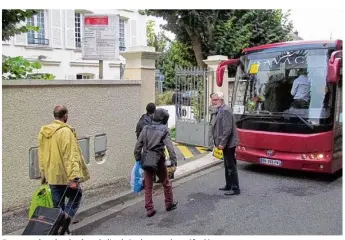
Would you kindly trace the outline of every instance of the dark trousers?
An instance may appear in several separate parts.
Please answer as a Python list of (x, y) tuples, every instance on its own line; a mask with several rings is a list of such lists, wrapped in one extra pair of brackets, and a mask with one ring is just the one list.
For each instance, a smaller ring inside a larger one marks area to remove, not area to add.
[(239, 190), (239, 182), (237, 168), (237, 162), (235, 158), (235, 147), (231, 148), (224, 148), (223, 152), (224, 160), (225, 172), (226, 188), (228, 189), (235, 190), (233, 191)]
[[(67, 191), (66, 189), (66, 185), (50, 185), (50, 187), (52, 195), (54, 207), (59, 207), (67, 213), (68, 213), (71, 218), (73, 218), (77, 211), (81, 202), (82, 196), (82, 191), (79, 187), (79, 191), (76, 189), (67, 188)], [(68, 200), (67, 204), (65, 204), (66, 197)]]
[(294, 99), (294, 100), (291, 105), (293, 108), (302, 109), (308, 109), (309, 107), (309, 103), (307, 101), (300, 99)]
[(213, 125), (209, 124), (208, 137), (208, 149), (212, 150), (214, 147), (214, 140), (212, 131), (213, 129), (212, 130), (212, 126)]
[(164, 190), (165, 204), (166, 208), (170, 206), (173, 202), (173, 197), (171, 181), (169, 180), (167, 172), (167, 168), (165, 164), (165, 159), (163, 159), (159, 161), (158, 166), (158, 172), (150, 172), (146, 171), (144, 172), (145, 188), (145, 207), (148, 211), (154, 209), (153, 201), (152, 200), (153, 177), (156, 173), (157, 174), (162, 182), (162, 183)]

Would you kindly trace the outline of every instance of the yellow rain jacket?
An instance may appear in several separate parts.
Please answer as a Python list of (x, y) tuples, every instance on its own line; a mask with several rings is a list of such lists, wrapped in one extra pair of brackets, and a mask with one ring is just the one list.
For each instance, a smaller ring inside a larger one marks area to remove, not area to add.
[(90, 178), (87, 167), (85, 163), (73, 128), (69, 125), (58, 120), (54, 120), (51, 124), (46, 125), (41, 128), (39, 135), (39, 143), (38, 152), (41, 177), (45, 176), (47, 183), (54, 185), (67, 185), (72, 180), (76, 178), (80, 178), (80, 182), (84, 182)]

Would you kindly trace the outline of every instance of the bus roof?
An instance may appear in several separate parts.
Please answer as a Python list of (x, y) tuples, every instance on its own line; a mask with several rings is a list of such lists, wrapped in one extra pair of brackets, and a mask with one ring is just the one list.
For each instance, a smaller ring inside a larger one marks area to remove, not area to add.
[(342, 40), (319, 40), (309, 41), (303, 40), (301, 41), (295, 41), (283, 42), (267, 44), (253, 47), (249, 48), (247, 48), (242, 51), (243, 53), (254, 52), (266, 49), (276, 48), (300, 45), (308, 45), (322, 46), (324, 47), (328, 45), (331, 47), (336, 47), (336, 49), (341, 49), (342, 47)]

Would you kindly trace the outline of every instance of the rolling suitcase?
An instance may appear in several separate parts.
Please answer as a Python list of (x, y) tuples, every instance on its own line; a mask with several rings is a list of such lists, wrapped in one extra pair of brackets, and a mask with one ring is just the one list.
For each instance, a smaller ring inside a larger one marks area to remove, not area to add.
[(22, 235), (64, 235), (68, 227), (70, 221), (68, 215), (60, 208), (50, 208), (38, 206), (35, 210), (29, 222)]
[[(37, 206), (31, 218), (30, 219), (28, 224), (22, 234), (23, 235), (64, 235), (65, 233), (70, 234), (69, 227), (72, 220), (69, 216), (69, 212), (67, 213), (60, 208), (61, 207), (55, 208), (50, 208), (41, 206)], [(73, 200), (72, 204), (74, 203), (81, 188), (78, 188), (76, 195)], [(66, 195), (67, 187), (64, 192), (62, 196)], [(58, 206), (60, 206), (61, 202), (60, 200)]]

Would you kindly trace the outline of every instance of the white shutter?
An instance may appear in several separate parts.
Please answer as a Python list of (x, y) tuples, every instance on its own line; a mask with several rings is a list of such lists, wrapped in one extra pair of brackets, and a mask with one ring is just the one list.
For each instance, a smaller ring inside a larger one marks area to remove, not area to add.
[(137, 46), (137, 27), (136, 20), (131, 20), (130, 23), (130, 34), (131, 38), (129, 39), (131, 39), (130, 43), (132, 44), (130, 44), (133, 48), (133, 46)]
[(50, 17), (51, 33), (51, 37), (50, 42), (51, 40), (51, 46), (54, 48), (61, 48), (63, 47), (62, 34), (62, 10), (58, 9), (54, 9), (50, 10)]
[[(14, 45), (22, 46), (26, 46), (27, 44), (27, 33), (23, 33), (21, 34), (15, 35), (14, 40)], [(24, 26), (26, 25), (26, 21), (19, 23), (19, 27)]]
[(81, 46), (83, 46), (84, 38), (84, 14), (81, 13), (80, 16), (80, 25), (81, 41)]
[(75, 49), (75, 11), (73, 10), (65, 10), (65, 45), (66, 49)]

